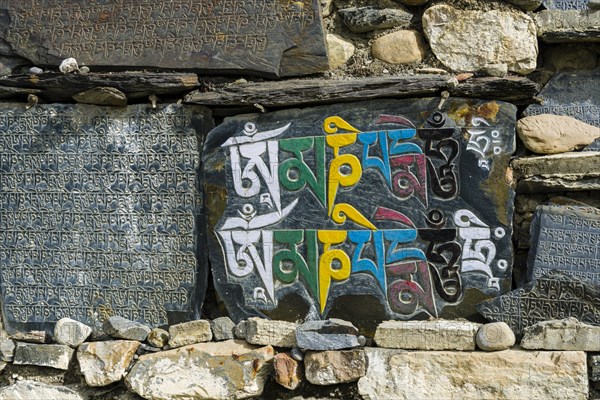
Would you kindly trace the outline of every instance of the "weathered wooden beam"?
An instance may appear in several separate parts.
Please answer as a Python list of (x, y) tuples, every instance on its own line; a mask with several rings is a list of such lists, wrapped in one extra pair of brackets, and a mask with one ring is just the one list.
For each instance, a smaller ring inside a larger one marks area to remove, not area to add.
[(160, 96), (176, 96), (200, 87), (197, 75), (192, 73), (157, 73), (139, 72), (135, 73), (125, 72), (112, 72), (110, 73), (68, 74), (56, 73), (46, 73), (38, 75), (23, 74), (0, 77), (0, 86), (30, 89), (39, 89), (37, 95), (46, 101), (58, 102), (67, 101), (73, 101), (72, 96), (80, 92), (97, 87), (113, 87), (125, 93), (130, 100), (139, 100), (153, 94)]
[(203, 91), (197, 89), (184, 97), (184, 102), (205, 105), (211, 107), (246, 107), (256, 105), (257, 108), (266, 107), (279, 107), (302, 106), (383, 98), (398, 98), (435, 96), (446, 89), (452, 96), (456, 96), (513, 101), (532, 101), (533, 97), (539, 90), (539, 85), (524, 77), (493, 78), (495, 77), (473, 78), (459, 83), (451, 76), (433, 75), (423, 75), (419, 76), (403, 76), (364, 78), (346, 80), (300, 79), (280, 81), (237, 83), (222, 84)]

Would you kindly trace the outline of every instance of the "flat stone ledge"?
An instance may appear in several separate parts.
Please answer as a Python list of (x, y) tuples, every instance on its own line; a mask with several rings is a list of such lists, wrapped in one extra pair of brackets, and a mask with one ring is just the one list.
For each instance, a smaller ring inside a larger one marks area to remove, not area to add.
[(540, 322), (525, 329), (523, 338), (520, 345), (525, 349), (562, 350), (576, 350), (590, 352), (600, 352), (600, 327), (579, 322), (576, 318), (569, 318), (561, 320), (553, 320)]
[(378, 347), (398, 349), (429, 350), (475, 350), (476, 346), (476, 334), (481, 324), (457, 320), (432, 320), (430, 321), (386, 321), (380, 324), (377, 328), (374, 339)]

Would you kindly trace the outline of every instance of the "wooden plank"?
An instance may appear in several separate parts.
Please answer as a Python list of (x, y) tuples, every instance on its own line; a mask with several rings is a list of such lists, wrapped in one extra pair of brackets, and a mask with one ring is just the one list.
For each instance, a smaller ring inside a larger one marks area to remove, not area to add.
[(113, 87), (125, 93), (129, 100), (140, 100), (152, 94), (159, 96), (178, 96), (185, 92), (198, 88), (199, 84), (197, 75), (192, 73), (151, 73), (143, 72), (136, 73), (122, 72), (114, 73), (66, 74), (58, 73), (46, 73), (38, 75), (23, 74), (0, 77), (0, 86), (33, 89), (40, 89), (38, 96), (49, 102), (73, 102), (72, 96), (82, 91), (101, 86), (106, 87)]

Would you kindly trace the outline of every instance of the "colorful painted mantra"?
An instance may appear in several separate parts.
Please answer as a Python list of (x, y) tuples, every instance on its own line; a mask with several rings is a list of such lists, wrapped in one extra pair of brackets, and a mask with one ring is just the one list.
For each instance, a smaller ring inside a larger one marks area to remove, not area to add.
[(510, 226), (487, 224), (460, 199), (462, 186), (477, 185), (477, 181), (460, 181), (470, 172), (458, 160), (467, 152), (478, 173), (489, 174), (493, 157), (511, 151), (512, 141), (482, 118), (473, 118), (469, 128), (447, 127), (445, 115), (436, 112), (429, 120), (429, 127), (417, 128), (408, 118), (381, 114), (376, 123), (385, 127), (379, 130), (361, 131), (339, 116), (324, 117), (321, 131), (299, 137), (286, 137), (294, 122), (281, 124), (274, 129), (260, 130), (256, 122), (246, 122), (240, 135), (229, 137), (220, 147), (227, 159), (227, 207), (215, 229), (225, 271), (220, 282), (242, 286), (245, 308), (260, 312), (275, 309), (282, 295), (295, 291), (308, 301), (311, 315), (325, 317), (335, 297), (345, 294), (369, 294), (379, 299), (389, 316), (407, 319), (421, 314), (439, 316), (444, 305), (460, 303), (467, 287), (476, 287), (489, 297), (503, 293), (507, 287), (501, 280), (510, 279)]

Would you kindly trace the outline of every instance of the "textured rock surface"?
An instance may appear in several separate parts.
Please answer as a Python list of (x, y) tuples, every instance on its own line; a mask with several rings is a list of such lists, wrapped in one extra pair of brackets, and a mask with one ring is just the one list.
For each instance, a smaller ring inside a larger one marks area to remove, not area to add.
[(547, 48), (543, 53), (544, 67), (554, 71), (583, 70), (592, 70), (598, 65), (597, 61), (598, 57), (597, 53), (591, 49), (589, 45), (583, 44), (565, 44), (563, 45), (557, 45)]
[(600, 354), (589, 355), (589, 364), (591, 368), (590, 380), (594, 381), (595, 382), (600, 382)]
[(49, 367), (62, 370), (67, 370), (73, 355), (74, 351), (70, 346), (54, 344), (32, 344), (19, 342), (16, 346), (13, 363), (19, 365), (33, 365), (45, 367)]
[(475, 350), (475, 336), (481, 324), (474, 323), (466, 321), (436, 320), (428, 321), (386, 321), (381, 323), (377, 328), (374, 339), (378, 347), (402, 349), (429, 350)]
[(127, 319), (119, 316), (111, 316), (103, 323), (103, 329), (105, 333), (115, 338), (131, 340), (136, 340), (142, 342), (147, 338), (151, 330), (148, 326)]
[(269, 345), (279, 347), (293, 348), (296, 344), (296, 339), (295, 334), (298, 324), (289, 322), (270, 320), (255, 317), (251, 317), (246, 322), (246, 339), (249, 343), (257, 345)]
[(210, 321), (211, 328), (213, 335), (213, 340), (217, 341), (228, 340), (234, 339), (234, 330), (236, 326), (234, 322), (228, 317), (224, 316), (215, 319)]
[(98, 342), (86, 343), (80, 346), (77, 351), (77, 358), (82, 372), (88, 385), (94, 387), (101, 386), (105, 386), (121, 380), (128, 369), (140, 344), (138, 341), (106, 341)]
[(149, 334), (147, 338), (148, 343), (154, 347), (161, 348), (167, 344), (169, 340), (169, 334), (166, 330), (159, 328), (153, 328)]
[(286, 353), (279, 353), (273, 358), (273, 363), (275, 378), (276, 382), (288, 389), (294, 390), (301, 384), (303, 377), (303, 368), (301, 364)]
[(366, 7), (356, 7), (337, 10), (343, 22), (352, 32), (359, 33), (369, 32), (379, 29), (384, 29), (401, 26), (405, 27), (409, 25), (412, 18), (412, 13), (402, 9), (386, 8), (368, 6)]
[(359, 347), (361, 344), (358, 337), (359, 333), (358, 329), (350, 322), (337, 319), (330, 319), (321, 321), (311, 321), (301, 324), (296, 330), (296, 337), (297, 345), (300, 349), (307, 350), (337, 350), (341, 349)]
[(74, 100), (79, 103), (100, 105), (113, 106), (125, 106), (127, 103), (127, 96), (118, 89), (110, 87), (97, 87), (78, 93), (73, 96)]
[(590, 144), (596, 139), (600, 137), (600, 128), (587, 124), (569, 116), (565, 116), (548, 114), (541, 114), (520, 119), (517, 123), (517, 131), (521, 140), (528, 149), (536, 153), (543, 154), (553, 154), (567, 152), (572, 150), (581, 148)]
[(525, 329), (523, 338), (520, 345), (525, 349), (556, 350), (574, 350), (592, 352), (600, 352), (600, 327), (586, 324), (580, 322), (575, 318), (569, 318), (561, 320), (542, 321)]
[(496, 351), (508, 349), (515, 345), (516, 338), (514, 333), (506, 323), (502, 322), (495, 322), (482, 325), (479, 329), (476, 335), (476, 342), (479, 349), (486, 351)]
[(408, 64), (421, 62), (426, 53), (426, 45), (422, 37), (418, 32), (411, 30), (402, 30), (387, 34), (375, 40), (372, 46), (372, 52), (374, 57), (388, 63), (395, 64)]
[(226, 341), (224, 342), (201, 343), (159, 353), (141, 356), (128, 374), (125, 381), (128, 388), (146, 399), (241, 399), (260, 395), (263, 391), (265, 383), (272, 369), (271, 361), (274, 356), (274, 349), (270, 346), (259, 348), (240, 342)]
[(13, 360), (15, 348), (16, 346), (14, 341), (10, 339), (6, 339), (1, 341), (0, 344), (0, 360), (7, 362), (11, 362)]
[(500, 352), (451, 352), (445, 351), (423, 352), (410, 352), (395, 350), (370, 348), (366, 350), (368, 362), (367, 374), (358, 381), (358, 390), (365, 400), (378, 399), (497, 399), (501, 400), (561, 398), (583, 400), (587, 399), (588, 391), (586, 356), (584, 352), (529, 352), (518, 350), (508, 350)]
[(326, 36), (326, 40), (328, 52), (329, 64), (331, 69), (334, 69), (345, 64), (355, 53), (355, 46), (350, 42), (345, 40), (339, 36), (333, 34), (329, 34)]
[(212, 339), (212, 333), (209, 320), (195, 320), (173, 325), (169, 327), (169, 333), (170, 337), (168, 343), (171, 348), (179, 347), (196, 343), (207, 342)]
[(45, 331), (30, 331), (28, 332), (16, 332), (11, 335), (10, 334), (10, 338), (17, 341), (31, 343), (37, 343), (42, 344), (50, 342), (50, 338)]
[(84, 397), (78, 393), (68, 388), (34, 381), (25, 380), (14, 383), (15, 384), (0, 388), (0, 399), (13, 400), (84, 400)]
[(537, 35), (544, 41), (550, 43), (583, 42), (600, 42), (600, 13), (583, 11), (571, 10), (566, 11), (560, 10), (544, 10), (535, 14), (535, 23), (537, 27)]
[(509, 70), (522, 74), (527, 74), (535, 70), (538, 48), (534, 21), (522, 12), (493, 10), (489, 11), (462, 11), (446, 5), (438, 5), (430, 8), (423, 15), (423, 28), (432, 50), (438, 59), (446, 66), (456, 71), (476, 71), (489, 64), (506, 64)]
[(54, 330), (54, 339), (57, 343), (67, 345), (74, 348), (77, 347), (85, 341), (92, 333), (92, 328), (78, 321), (73, 320), (69, 318), (61, 318), (56, 324)]
[(311, 383), (317, 385), (330, 385), (356, 381), (360, 378), (365, 375), (367, 365), (364, 349), (355, 349), (353, 350), (330, 351), (316, 352), (308, 352), (304, 358), (304, 362), (306, 379)]

